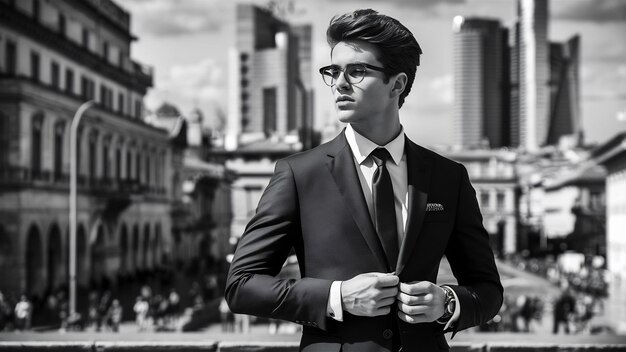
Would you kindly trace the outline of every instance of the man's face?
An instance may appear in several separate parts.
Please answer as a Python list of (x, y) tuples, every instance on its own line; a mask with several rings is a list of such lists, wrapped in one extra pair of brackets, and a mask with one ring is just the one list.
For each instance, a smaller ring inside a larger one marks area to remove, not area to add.
[[(371, 123), (385, 118), (389, 108), (398, 103), (391, 98), (392, 82), (384, 83), (384, 73), (374, 70), (366, 69), (362, 82), (350, 84), (343, 73), (338, 76), (336, 83), (331, 89), (334, 97), (339, 120), (345, 123)], [(331, 52), (331, 63), (344, 70), (348, 64), (367, 64), (383, 68), (377, 57), (379, 52), (377, 48), (368, 43), (360, 41), (352, 42), (338, 42)]]

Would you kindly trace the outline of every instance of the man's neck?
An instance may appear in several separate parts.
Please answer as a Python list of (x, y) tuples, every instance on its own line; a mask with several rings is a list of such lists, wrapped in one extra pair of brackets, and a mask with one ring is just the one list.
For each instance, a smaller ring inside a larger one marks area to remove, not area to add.
[(399, 119), (392, 119), (376, 125), (370, 124), (351, 123), (352, 128), (361, 135), (380, 146), (386, 145), (398, 136), (402, 129)]

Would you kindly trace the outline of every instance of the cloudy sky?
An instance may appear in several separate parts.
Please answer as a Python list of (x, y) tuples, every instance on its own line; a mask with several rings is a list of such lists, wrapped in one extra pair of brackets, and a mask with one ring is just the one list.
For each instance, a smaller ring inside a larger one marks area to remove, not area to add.
[[(228, 49), (234, 46), (236, 0), (117, 0), (120, 5), (131, 13), (132, 31), (139, 39), (134, 43), (132, 56), (140, 62), (155, 67), (155, 84), (148, 94), (146, 101), (148, 108), (155, 109), (164, 101), (174, 104), (185, 114), (196, 106), (203, 111), (209, 123), (216, 110), (227, 111), (228, 83)], [(452, 138), (453, 82), (452, 18), (457, 15), (496, 18), (509, 28), (514, 22), (516, 15), (516, 0), (359, 0), (280, 0), (276, 2), (291, 23), (309, 23), (313, 25), (313, 67), (319, 67), (329, 63), (329, 51), (325, 39), (325, 30), (331, 16), (361, 8), (372, 8), (398, 19), (411, 29), (424, 51), (413, 89), (401, 111), (401, 118), (410, 137), (424, 145), (449, 144)], [(626, 111), (626, 41), (623, 36), (626, 31), (626, 0), (550, 0), (549, 38), (553, 41), (564, 41), (576, 34), (581, 35), (581, 109), (586, 139), (590, 142), (604, 142), (618, 131), (626, 131), (626, 121), (620, 122), (617, 117), (619, 111)], [(335, 115), (329, 90), (317, 76), (317, 72), (312, 72), (315, 85), (315, 115), (317, 128), (334, 121)], [(269, 0), (251, 0), (245, 2), (266, 6)]]

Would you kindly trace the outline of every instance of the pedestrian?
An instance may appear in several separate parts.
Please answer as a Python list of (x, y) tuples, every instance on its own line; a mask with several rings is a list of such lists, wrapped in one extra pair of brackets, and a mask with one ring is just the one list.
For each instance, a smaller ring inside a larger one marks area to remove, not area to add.
[(22, 294), (20, 300), (16, 305), (14, 310), (15, 314), (15, 325), (17, 329), (21, 331), (30, 330), (31, 326), (32, 310), (32, 305), (25, 294)]
[(9, 330), (10, 326), (12, 326), (13, 314), (13, 310), (8, 300), (0, 290), (0, 332), (4, 331)]
[(554, 304), (553, 313), (554, 322), (553, 323), (553, 334), (558, 334), (561, 326), (563, 326), (565, 333), (568, 334), (570, 333), (570, 326), (572, 322), (573, 315), (575, 311), (575, 299), (571, 291), (571, 288), (567, 287), (563, 291)]
[(147, 326), (146, 321), (147, 323), (147, 317), (149, 309), (149, 303), (141, 296), (137, 296), (133, 309), (136, 315), (136, 324), (140, 333), (146, 330)]
[(118, 299), (113, 299), (110, 306), (108, 310), (108, 314), (111, 330), (114, 332), (119, 332), (119, 327), (122, 320), (123, 308), (120, 304)]
[(219, 305), (220, 316), (221, 326), (222, 332), (234, 332), (234, 321), (233, 323), (234, 318), (231, 312), (225, 299), (222, 298)]
[[(419, 45), (411, 32), (397, 20), (368, 9), (355, 11), (333, 18), (327, 31), (331, 64), (320, 69), (323, 80), (330, 87), (339, 120), (348, 125), (335, 139), (311, 150), (277, 161), (273, 175), (259, 202), (256, 212), (248, 224), (237, 246), (228, 275), (225, 296), (233, 313), (287, 320), (304, 325), (300, 347), (302, 351), (334, 350), (353, 351), (428, 351), (449, 349), (443, 332), (456, 332), (486, 322), (498, 313), (502, 300), (503, 290), (476, 196), (465, 167), (416, 144), (408, 139), (400, 122), (399, 111), (413, 83), (421, 52)], [(460, 285), (436, 285), (438, 269), (445, 254)], [(278, 278), (277, 274), (293, 249), (302, 272), (299, 278)]]

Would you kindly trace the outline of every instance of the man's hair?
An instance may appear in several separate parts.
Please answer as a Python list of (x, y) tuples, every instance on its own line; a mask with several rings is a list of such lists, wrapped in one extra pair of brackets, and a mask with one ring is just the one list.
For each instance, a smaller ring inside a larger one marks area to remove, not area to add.
[(416, 69), (420, 62), (421, 48), (411, 32), (397, 20), (371, 9), (362, 9), (333, 17), (327, 30), (327, 40), (332, 49), (341, 41), (354, 41), (358, 40), (367, 42), (378, 48), (380, 55), (377, 59), (382, 63), (385, 70), (385, 84), (391, 76), (403, 71), (408, 77), (405, 89), (399, 98), (399, 108), (403, 105), (405, 98), (409, 93), (415, 78)]

